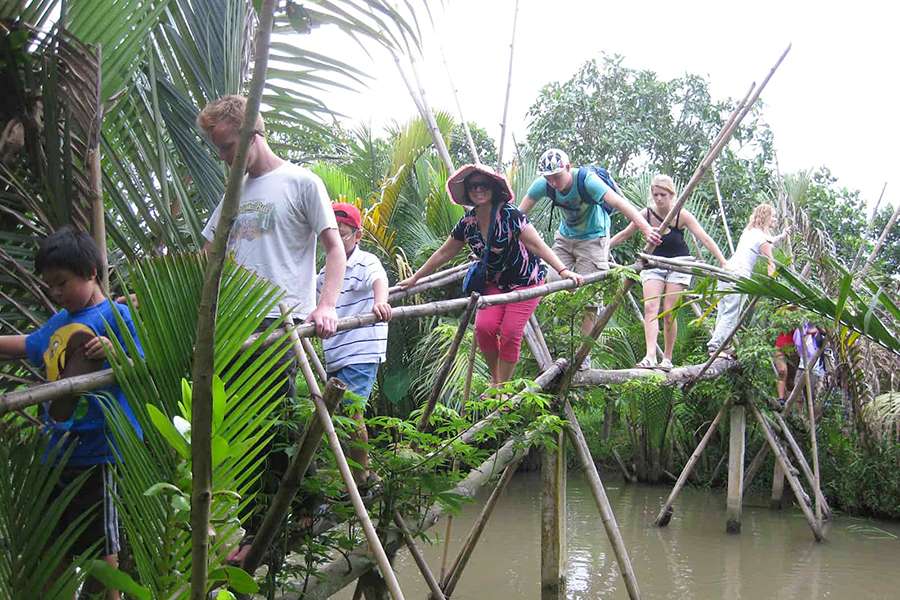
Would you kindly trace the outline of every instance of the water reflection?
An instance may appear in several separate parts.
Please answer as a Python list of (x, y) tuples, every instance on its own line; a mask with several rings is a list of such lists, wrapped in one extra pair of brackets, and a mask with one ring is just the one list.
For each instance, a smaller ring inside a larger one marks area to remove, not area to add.
[[(847, 527), (861, 521), (840, 516), (826, 531), (827, 542), (816, 544), (800, 511), (770, 511), (764, 498), (745, 501), (741, 535), (725, 534), (725, 500), (723, 492), (686, 489), (679, 495), (671, 525), (661, 530), (652, 523), (670, 488), (627, 485), (612, 480), (606, 488), (628, 549), (644, 599), (740, 599), (898, 598), (897, 560), (900, 555), (900, 540), (887, 536), (875, 538)], [(500, 501), (454, 593), (453, 600), (518, 599), (539, 600), (540, 520), (540, 477), (535, 473), (517, 475)], [(626, 591), (588, 486), (577, 473), (569, 473), (567, 525), (568, 549), (566, 599), (575, 600), (594, 598), (627, 598)], [(408, 553), (402, 552), (397, 561), (401, 585), (407, 598), (425, 598), (428, 591)], [(450, 552), (451, 562), (479, 510), (480, 504), (469, 505), (454, 522)], [(423, 552), (435, 572), (439, 569), (441, 545), (423, 546)], [(894, 535), (900, 535), (900, 524), (869, 522)], [(348, 600), (352, 597), (352, 588), (337, 597)], [(431, 532), (445, 531), (441, 525)]]

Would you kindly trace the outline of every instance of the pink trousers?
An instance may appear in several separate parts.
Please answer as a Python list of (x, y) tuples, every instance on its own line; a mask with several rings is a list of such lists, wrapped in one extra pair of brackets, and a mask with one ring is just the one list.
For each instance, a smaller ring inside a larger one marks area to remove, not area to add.
[[(501, 360), (511, 363), (516, 363), (520, 355), (520, 348), (526, 323), (535, 310), (542, 297), (507, 304), (488, 306), (477, 311), (475, 322), (475, 335), (479, 348), (485, 353), (492, 353), (498, 355)], [(493, 295), (503, 291), (491, 284), (487, 284), (483, 295)]]

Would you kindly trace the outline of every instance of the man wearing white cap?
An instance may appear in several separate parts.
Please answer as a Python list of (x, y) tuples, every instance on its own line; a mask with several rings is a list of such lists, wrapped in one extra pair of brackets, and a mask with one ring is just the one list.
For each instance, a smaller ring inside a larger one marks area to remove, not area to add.
[[(617, 210), (636, 225), (648, 241), (654, 244), (660, 243), (660, 236), (635, 207), (608, 185), (591, 168), (583, 167), (573, 170), (568, 156), (564, 151), (552, 148), (543, 153), (539, 160), (539, 176), (531, 185), (518, 208), (527, 214), (538, 201), (549, 198), (564, 211), (552, 248), (567, 268), (582, 275), (608, 269), (609, 249), (610, 212)], [(582, 326), (582, 333), (587, 336), (596, 321), (599, 306), (588, 306), (586, 310)], [(589, 367), (589, 359), (582, 367)]]

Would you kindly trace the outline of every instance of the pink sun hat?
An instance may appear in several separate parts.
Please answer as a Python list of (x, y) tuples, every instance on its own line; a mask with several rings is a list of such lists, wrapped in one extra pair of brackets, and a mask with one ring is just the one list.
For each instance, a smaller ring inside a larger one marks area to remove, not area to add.
[[(473, 202), (469, 200), (465, 182), (468, 177), (476, 173), (484, 174), (495, 182), (495, 198), (502, 203), (514, 201), (514, 195), (506, 178), (484, 164), (467, 164), (456, 170), (447, 180), (446, 187), (448, 194), (454, 203), (465, 206), (471, 206)], [(499, 198), (496, 198), (499, 190)]]

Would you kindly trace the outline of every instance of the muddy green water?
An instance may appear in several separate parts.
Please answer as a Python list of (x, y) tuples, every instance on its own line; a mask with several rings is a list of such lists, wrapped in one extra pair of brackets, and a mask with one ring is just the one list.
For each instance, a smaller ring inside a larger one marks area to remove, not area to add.
[[(723, 492), (685, 489), (677, 499), (675, 515), (667, 529), (651, 525), (670, 488), (629, 485), (609, 480), (607, 491), (631, 557), (643, 598), (702, 599), (839, 599), (900, 598), (900, 524), (839, 516), (825, 530), (827, 541), (816, 544), (800, 510), (769, 511), (766, 498), (746, 498), (743, 512), (743, 529), (740, 535), (725, 534), (725, 500)], [(517, 475), (499, 502), (453, 596), (454, 600), (539, 599), (540, 521), (540, 481), (538, 473)], [(567, 528), (568, 540), (567, 599), (628, 598), (586, 481), (577, 473), (569, 473)], [(397, 565), (401, 586), (407, 599), (427, 597), (427, 588), (406, 550), (398, 554)], [(454, 556), (487, 495), (468, 505), (453, 523), (450, 561)], [(439, 571), (440, 546), (420, 544), (433, 571)], [(430, 533), (445, 533), (444, 519)], [(337, 597), (349, 599), (353, 590), (345, 590)]]

